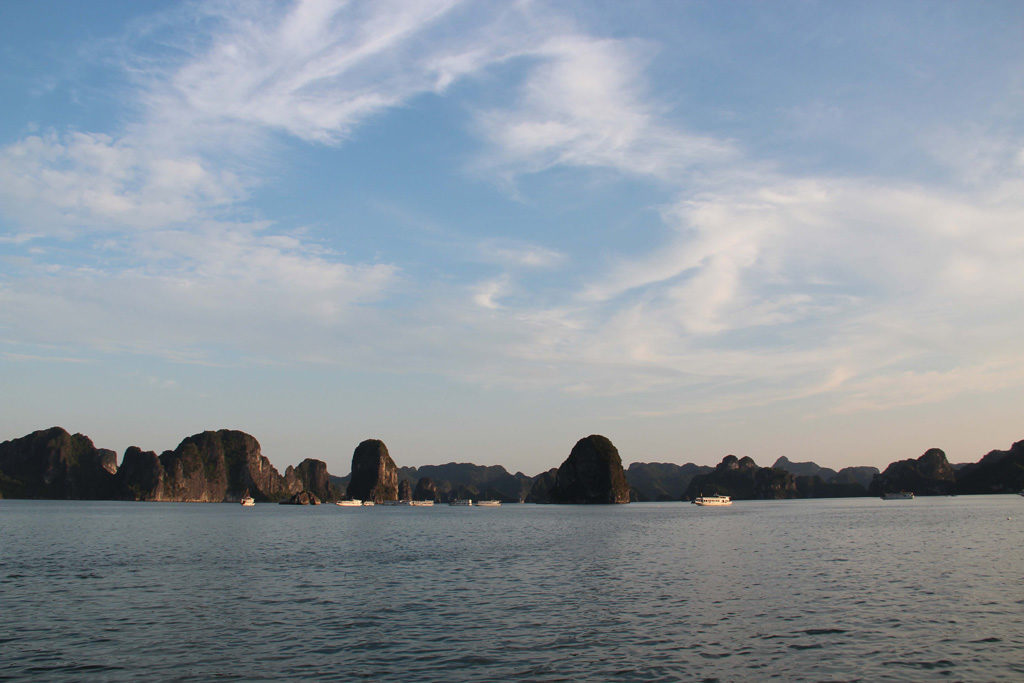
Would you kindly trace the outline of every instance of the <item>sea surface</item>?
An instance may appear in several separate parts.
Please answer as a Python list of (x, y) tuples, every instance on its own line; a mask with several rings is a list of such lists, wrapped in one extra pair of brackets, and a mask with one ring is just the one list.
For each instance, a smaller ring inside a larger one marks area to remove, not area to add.
[(205, 681), (210, 680), (534, 681), (791, 681), (1024, 680), (1024, 498), (1017, 496), (964, 496), (895, 501), (872, 499), (738, 502), (727, 508), (704, 508), (682, 503), (581, 506), (505, 505), (499, 508), (357, 508), (260, 505), (39, 501), (0, 501), (0, 678), (15, 680)]

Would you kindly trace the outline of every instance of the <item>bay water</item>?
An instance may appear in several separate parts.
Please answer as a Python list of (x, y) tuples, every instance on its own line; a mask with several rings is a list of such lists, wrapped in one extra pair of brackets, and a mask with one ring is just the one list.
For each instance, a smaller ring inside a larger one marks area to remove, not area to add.
[(62, 501), (0, 501), (0, 680), (148, 680), (599, 681), (787, 681), (1024, 680), (1024, 498), (1017, 496), (964, 496), (895, 501), (852, 499), (737, 502), (726, 508), (703, 508), (683, 503), (577, 506), (505, 505), (499, 508), (293, 506)]

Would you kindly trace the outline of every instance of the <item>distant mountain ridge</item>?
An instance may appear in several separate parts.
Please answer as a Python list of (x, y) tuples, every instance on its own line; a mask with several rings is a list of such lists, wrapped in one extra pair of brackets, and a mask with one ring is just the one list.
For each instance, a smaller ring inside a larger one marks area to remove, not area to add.
[(711, 472), (715, 468), (688, 463), (683, 465), (671, 463), (641, 463), (633, 462), (626, 471), (626, 477), (636, 502), (675, 501), (682, 500), (690, 483), (695, 476)]
[[(810, 462), (793, 462), (782, 456), (770, 467), (759, 467), (752, 458), (728, 455), (715, 467), (687, 464), (633, 462), (624, 472), (614, 447), (602, 436), (587, 437), (583, 464), (571, 471), (556, 467), (531, 477), (519, 472), (512, 474), (499, 464), (486, 466), (467, 463), (397, 467), (393, 464), (374, 465), (368, 479), (371, 489), (393, 470), (395, 479), (373, 497), (407, 496), (444, 502), (456, 498), (491, 499), (542, 503), (587, 499), (596, 481), (604, 488), (597, 497), (610, 496), (610, 501), (670, 501), (690, 498), (701, 493), (723, 493), (737, 499), (839, 497), (909, 491), (917, 495), (1004, 493), (1024, 490), (1024, 441), (1015, 442), (1008, 451), (991, 451), (977, 462), (951, 466), (940, 449), (930, 449), (918, 458), (893, 462), (882, 472), (873, 467), (846, 467), (837, 472)], [(206, 431), (186, 438), (173, 450), (159, 454), (130, 446), (118, 464), (116, 452), (96, 447), (88, 437), (55, 427), (0, 443), (0, 498), (108, 499), (112, 500), (234, 502), (247, 493), (260, 501), (281, 501), (305, 492), (325, 501), (340, 500), (353, 478), (330, 476), (323, 460), (307, 459), (281, 474), (261, 452), (257, 439), (237, 430)], [(387, 454), (384, 444), (370, 439), (371, 451)]]

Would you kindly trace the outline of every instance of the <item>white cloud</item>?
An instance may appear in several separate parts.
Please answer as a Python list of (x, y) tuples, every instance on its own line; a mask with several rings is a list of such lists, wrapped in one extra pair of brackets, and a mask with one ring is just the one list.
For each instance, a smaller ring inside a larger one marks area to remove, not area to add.
[(244, 196), (243, 184), (232, 172), (212, 168), (210, 163), (196, 157), (176, 155), (162, 156), (160, 151), (151, 149), (141, 140), (126, 138), (117, 140), (105, 134), (71, 133), (61, 136), (51, 133), (44, 136), (30, 136), (0, 149), (0, 197), (6, 214), (37, 232), (66, 232), (79, 229), (130, 230), (158, 227), (192, 220), (209, 211), (231, 204)]
[[(466, 13), (468, 3), (457, 0), (425, 0), (421, 2), (334, 2), (308, 0), (288, 6), (255, 3), (205, 8), (216, 21), (219, 30), (208, 43), (192, 49), (191, 60), (168, 77), (160, 75), (146, 98), (151, 124), (187, 130), (208, 140), (236, 134), (239, 127), (278, 130), (308, 141), (334, 144), (348, 137), (354, 128), (367, 118), (425, 93), (442, 92), (457, 80), (505, 57), (506, 41), (489, 39), (503, 30), (489, 27), (495, 20)], [(452, 30), (453, 15), (466, 25), (460, 31)]]
[(664, 124), (645, 92), (642, 48), (623, 41), (597, 39), (582, 35), (567, 34), (549, 38), (532, 56), (538, 61), (529, 71), (516, 107), (486, 111), (479, 116), (480, 128), (493, 144), (499, 160), (488, 163), (518, 171), (539, 171), (558, 165), (611, 168), (624, 172), (678, 181), (681, 174), (700, 164), (721, 162), (736, 155), (731, 143), (708, 136), (692, 134)]
[(480, 307), (493, 310), (501, 307), (501, 305), (497, 300), (505, 291), (508, 286), (508, 281), (506, 277), (496, 279), (484, 282), (477, 286), (473, 295), (473, 301)]
[[(128, 267), (115, 269), (90, 266), (55, 266), (45, 263), (20, 268), (19, 278), (0, 283), (0, 328), (19, 330), (24, 342), (145, 353), (191, 362), (210, 360), (210, 349), (233, 350), (233, 357), (297, 359), (307, 352), (306, 338), (322, 346), (332, 334), (361, 315), (359, 306), (379, 300), (397, 282), (397, 268), (386, 264), (353, 266), (337, 261), (333, 254), (251, 230), (207, 224), (205, 230), (151, 232), (117, 242), (116, 251), (146, 255)], [(75, 329), (74, 338), (68, 338), (68, 329)]]

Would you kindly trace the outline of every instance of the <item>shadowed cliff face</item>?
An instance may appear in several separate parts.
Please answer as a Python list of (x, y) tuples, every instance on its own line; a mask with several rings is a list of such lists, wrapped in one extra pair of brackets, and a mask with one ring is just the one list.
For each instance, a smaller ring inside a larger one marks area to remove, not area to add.
[(380, 440), (372, 439), (359, 443), (353, 455), (351, 477), (346, 494), (349, 498), (379, 502), (398, 499), (398, 470), (384, 443)]
[(0, 497), (17, 498), (109, 499), (116, 493), (116, 454), (106, 449), (97, 449), (90, 439), (80, 434), (71, 435), (59, 426), (35, 432), (19, 439), (0, 443)]
[(418, 501), (439, 501), (438, 491), (433, 481), (429, 478), (425, 477), (421, 477), (417, 482), (412, 498)]
[(1009, 451), (992, 451), (984, 456), (978, 463), (970, 464), (957, 473), (957, 487), (959, 492), (967, 494), (992, 493), (1014, 493), (1024, 490), (1024, 441), (1018, 441), (1012, 445)]
[(758, 466), (754, 460), (749, 457), (738, 458), (728, 454), (713, 472), (693, 477), (687, 490), (686, 497), (691, 499), (699, 495), (728, 495), (737, 500), (748, 499), (777, 499), (794, 498), (798, 496), (797, 484), (794, 475), (784, 470)]
[(639, 502), (656, 501), (678, 501), (683, 498), (687, 488), (693, 477), (710, 472), (713, 468), (689, 463), (682, 465), (670, 463), (634, 463), (626, 470), (626, 477), (634, 500)]
[(132, 446), (127, 449), (117, 474), (119, 497), (128, 500), (154, 501), (163, 499), (164, 491), (163, 483), (164, 479), (164, 471), (159, 458), (154, 451), (142, 451), (139, 447)]
[(566, 461), (557, 469), (554, 485), (550, 492), (551, 501), (557, 503), (580, 504), (598, 504), (629, 503), (630, 492), (618, 451), (607, 438), (599, 435), (591, 435), (577, 442)]
[(892, 463), (879, 475), (874, 478), (871, 485), (871, 493), (878, 495), (890, 492), (908, 491), (918, 495), (946, 495), (954, 492), (955, 488), (956, 474), (942, 450), (934, 448), (927, 451), (917, 459), (909, 459)]

